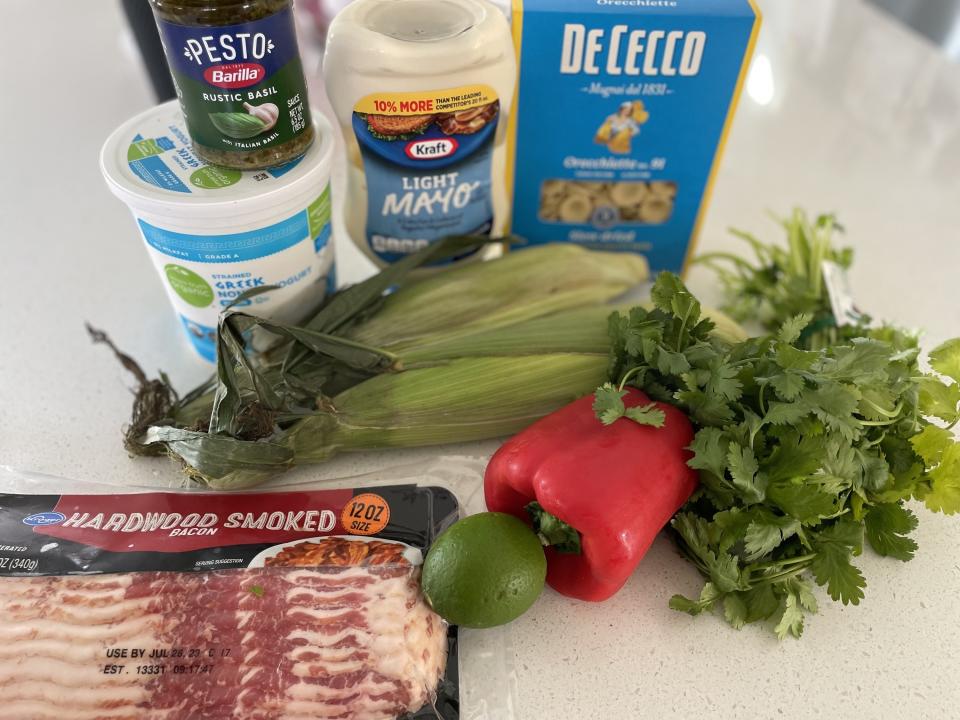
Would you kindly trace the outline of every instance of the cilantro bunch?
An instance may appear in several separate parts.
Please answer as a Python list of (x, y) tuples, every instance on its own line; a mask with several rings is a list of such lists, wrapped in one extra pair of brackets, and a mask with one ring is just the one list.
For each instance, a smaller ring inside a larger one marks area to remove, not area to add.
[(823, 274), (824, 263), (831, 263), (844, 272), (852, 265), (854, 254), (851, 248), (834, 246), (834, 232), (843, 232), (843, 228), (831, 214), (821, 214), (811, 220), (802, 209), (794, 209), (789, 217), (775, 219), (786, 233), (786, 245), (764, 243), (750, 233), (735, 228), (729, 231), (748, 245), (752, 258), (726, 252), (705, 253), (697, 257), (695, 262), (714, 270), (726, 300), (721, 308), (737, 321), (757, 322), (765, 331), (774, 332), (785, 319), (804, 313), (812, 319), (803, 332), (802, 343), (806, 348), (818, 348), (860, 335), (870, 320), (864, 316), (859, 323), (838, 325), (834, 316)]
[[(672, 597), (670, 607), (695, 615), (718, 607), (733, 627), (774, 618), (777, 636), (801, 636), (805, 617), (818, 609), (811, 583), (823, 586), (833, 600), (856, 605), (864, 597), (865, 578), (853, 562), (867, 544), (880, 555), (909, 561), (918, 547), (909, 536), (918, 522), (905, 500), (922, 500), (930, 510), (950, 514), (960, 511), (960, 448), (949, 429), (960, 419), (960, 339), (949, 341), (929, 354), (934, 375), (919, 370), (917, 337), (893, 328), (861, 328), (858, 334), (813, 350), (799, 340), (813, 317), (802, 313), (785, 319), (774, 332), (733, 344), (710, 334), (714, 323), (701, 316), (701, 305), (674, 274), (660, 274), (652, 290), (653, 310), (637, 307), (609, 318), (612, 343), (611, 378), (642, 388), (651, 398), (675, 404), (687, 413), (697, 428), (689, 464), (700, 471), (701, 487), (671, 522), (681, 550), (707, 580), (698, 598)], [(617, 416), (613, 387), (606, 387), (603, 413)]]

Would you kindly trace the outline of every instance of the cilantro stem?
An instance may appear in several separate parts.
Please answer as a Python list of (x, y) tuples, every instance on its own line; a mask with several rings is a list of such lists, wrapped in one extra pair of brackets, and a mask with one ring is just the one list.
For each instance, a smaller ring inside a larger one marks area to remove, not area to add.
[(809, 567), (810, 561), (800, 566), (782, 572), (769, 575), (765, 575), (752, 582), (752, 585), (755, 586), (775, 583), (781, 580), (796, 576), (805, 571)]
[(876, 439), (866, 442), (863, 446), (864, 449), (874, 447), (880, 444), (886, 436), (885, 433), (881, 433)]
[(859, 420), (860, 424), (864, 426), (868, 426), (875, 427), (891, 425), (897, 422), (897, 417), (892, 417), (887, 420), (879, 420), (875, 421), (865, 420)]
[(709, 266), (712, 265), (712, 261), (719, 260), (726, 260), (736, 265), (749, 270), (753, 270), (753, 266), (741, 256), (726, 252), (712, 252), (699, 255), (694, 261), (696, 263), (701, 263)]
[(786, 559), (751, 565), (751, 570), (761, 569), (765, 569), (806, 562), (815, 558), (817, 555), (812, 553), (804, 555)]
[(902, 401), (898, 402), (892, 411), (889, 411), (873, 402), (864, 396), (863, 401), (872, 407), (877, 412), (889, 418), (893, 418), (899, 415), (903, 407)]
[(618, 392), (623, 391), (624, 388), (629, 379), (636, 374), (644, 369), (641, 365), (637, 365), (632, 368), (626, 372), (619, 383), (617, 388)]

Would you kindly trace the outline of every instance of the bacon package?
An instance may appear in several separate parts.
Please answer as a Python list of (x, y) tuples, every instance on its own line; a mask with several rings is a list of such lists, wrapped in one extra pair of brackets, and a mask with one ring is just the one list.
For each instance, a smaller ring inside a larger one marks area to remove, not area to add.
[(298, 492), (225, 494), (162, 492), (76, 495), (0, 494), (0, 720), (382, 720), (459, 719), (457, 628), (449, 627), (426, 605), (419, 587), (420, 564), (433, 539), (459, 516), (454, 494), (442, 487), (398, 486)]

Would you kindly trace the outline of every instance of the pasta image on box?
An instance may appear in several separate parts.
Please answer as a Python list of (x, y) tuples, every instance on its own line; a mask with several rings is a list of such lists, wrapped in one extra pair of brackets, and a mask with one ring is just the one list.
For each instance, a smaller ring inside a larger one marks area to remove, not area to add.
[(520, 68), (512, 135), (513, 233), (533, 244), (567, 241), (598, 249), (630, 251), (645, 254), (653, 270), (682, 271), (704, 213), (711, 186), (760, 25), (760, 15), (751, 0), (593, 0), (588, 4), (571, 0), (513, 0), (512, 29)]

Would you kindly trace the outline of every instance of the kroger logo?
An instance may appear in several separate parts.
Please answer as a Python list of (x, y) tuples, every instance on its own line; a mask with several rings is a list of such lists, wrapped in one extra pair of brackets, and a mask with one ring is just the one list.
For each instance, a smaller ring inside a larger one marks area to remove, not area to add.
[(59, 524), (65, 520), (65, 516), (60, 512), (46, 512), (36, 513), (23, 518), (22, 522), (29, 526), (47, 526)]

